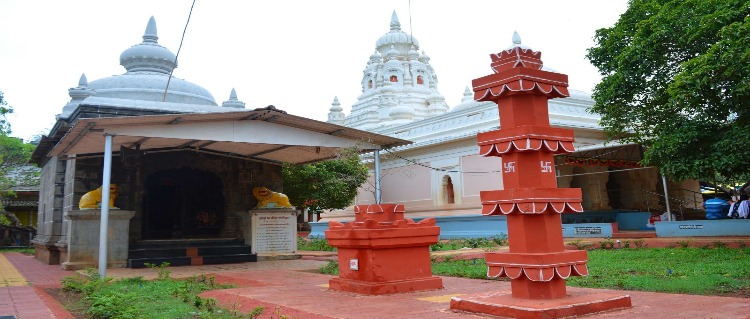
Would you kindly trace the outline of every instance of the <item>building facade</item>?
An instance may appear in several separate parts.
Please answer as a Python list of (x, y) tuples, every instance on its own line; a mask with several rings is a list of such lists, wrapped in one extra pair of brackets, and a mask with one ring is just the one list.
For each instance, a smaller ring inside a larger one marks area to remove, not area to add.
[[(376, 41), (375, 51), (367, 60), (361, 83), (362, 93), (346, 115), (337, 99), (333, 101), (328, 118), (330, 122), (409, 140), (414, 143), (382, 153), (381, 202), (403, 203), (412, 216), (429, 216), (479, 214), (481, 208), (479, 190), (503, 189), (503, 182), (498, 167), (503, 167), (498, 157), (481, 157), (476, 140), (477, 133), (499, 128), (497, 105), (491, 102), (476, 102), (470, 88), (466, 87), (460, 104), (448, 107), (438, 89), (438, 77), (427, 55), (421, 52), (417, 39), (401, 30), (395, 11), (390, 21), (390, 31)], [(589, 211), (606, 210), (638, 210), (661, 214), (666, 210), (663, 182), (656, 168), (641, 167), (637, 162), (641, 159), (641, 150), (639, 145), (608, 144), (597, 115), (587, 112), (594, 102), (588, 93), (570, 89), (570, 97), (549, 100), (550, 124), (554, 127), (573, 129), (576, 153), (556, 157), (554, 165), (558, 172), (558, 187), (577, 187), (583, 189), (583, 208)], [(683, 208), (699, 207), (701, 199), (699, 195), (697, 181), (668, 182), (668, 197)], [(356, 200), (357, 204), (375, 203), (374, 192), (375, 181), (371, 179), (361, 190)], [(331, 219), (352, 219), (350, 211), (328, 214)], [(516, 34), (512, 45), (526, 48)]]

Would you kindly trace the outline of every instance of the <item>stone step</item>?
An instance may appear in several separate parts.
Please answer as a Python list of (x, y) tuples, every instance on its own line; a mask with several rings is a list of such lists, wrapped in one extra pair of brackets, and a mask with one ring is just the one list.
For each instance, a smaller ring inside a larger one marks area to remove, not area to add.
[(224, 238), (212, 239), (180, 239), (139, 241), (131, 244), (128, 254), (128, 268), (145, 268), (147, 262), (158, 266), (167, 261), (171, 266), (178, 266), (231, 263), (252, 262), (257, 261), (257, 256), (251, 252), (251, 247), (244, 244), (244, 240), (233, 238)]
[(160, 265), (165, 262), (169, 263), (170, 266), (191, 266), (215, 264), (241, 263), (248, 262), (257, 262), (257, 254), (229, 254), (227, 255), (214, 255), (191, 257), (186, 256), (180, 257), (158, 257), (142, 258), (128, 259), (128, 268), (145, 268), (147, 263), (156, 265)]

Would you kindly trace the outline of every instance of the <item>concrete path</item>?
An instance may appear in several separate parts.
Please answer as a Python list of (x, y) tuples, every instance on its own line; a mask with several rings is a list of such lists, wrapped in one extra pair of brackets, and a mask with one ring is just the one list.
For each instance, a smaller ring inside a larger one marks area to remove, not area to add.
[[(332, 276), (315, 273), (316, 269), (335, 257), (335, 253), (325, 252), (304, 253), (303, 259), (267, 261), (252, 263), (200, 266), (170, 267), (172, 278), (183, 278), (202, 274), (214, 276), (218, 283), (234, 283), (238, 288), (205, 292), (202, 297), (216, 298), (223, 307), (248, 312), (257, 307), (263, 307), (265, 313), (259, 318), (278, 318), (282, 315), (292, 318), (310, 319), (329, 318), (355, 318), (359, 319), (376, 318), (490, 318), (474, 314), (454, 312), (449, 309), (450, 298), (490, 292), (510, 292), (510, 283), (501, 281), (483, 280), (443, 277), (443, 289), (421, 292), (379, 296), (369, 296), (328, 290), (328, 282)], [(59, 265), (44, 265), (32, 257), (17, 253), (1, 253), (0, 261), (0, 318), (42, 319), (53, 318), (61, 319), (73, 318), (55, 300), (45, 293), (44, 288), (59, 286), (60, 279), (74, 272), (61, 270)], [(745, 318), (750, 319), (750, 299), (722, 297), (668, 294), (630, 291), (608, 291), (614, 293), (631, 295), (633, 307), (629, 309), (585, 316), (592, 319), (605, 318), (701, 318), (728, 319)], [(156, 278), (156, 271), (149, 269), (108, 269), (108, 276), (118, 278), (141, 276), (147, 279)], [(582, 288), (568, 287), (570, 292), (591, 290)], [(473, 250), (464, 250), (463, 254), (480, 254)]]

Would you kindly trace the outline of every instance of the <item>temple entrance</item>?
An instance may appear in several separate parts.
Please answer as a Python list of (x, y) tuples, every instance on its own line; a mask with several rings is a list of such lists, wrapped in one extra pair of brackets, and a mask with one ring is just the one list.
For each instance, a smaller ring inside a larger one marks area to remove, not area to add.
[(143, 202), (143, 239), (198, 238), (204, 238), (217, 237), (224, 219), (222, 188), (221, 180), (214, 174), (206, 171), (188, 168), (181, 168), (156, 172), (148, 177), (145, 187), (146, 192)]

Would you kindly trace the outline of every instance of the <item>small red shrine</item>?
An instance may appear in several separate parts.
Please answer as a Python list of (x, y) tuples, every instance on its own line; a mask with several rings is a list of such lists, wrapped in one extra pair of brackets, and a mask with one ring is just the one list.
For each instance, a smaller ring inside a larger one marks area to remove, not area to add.
[(432, 275), (429, 245), (437, 243), (440, 231), (434, 218), (425, 219), (417, 223), (410, 219), (404, 219), (404, 206), (400, 204), (355, 205), (355, 221), (344, 224), (336, 221), (329, 222), (329, 229), (324, 232), (330, 246), (336, 247), (338, 252), (339, 277), (329, 280), (329, 289), (373, 295), (400, 293), (443, 288), (442, 279)]
[(583, 212), (581, 190), (577, 188), (557, 188), (554, 155), (573, 152), (574, 135), (572, 130), (551, 127), (549, 123), (548, 99), (568, 96), (568, 75), (542, 70), (541, 54), (521, 44), (520, 37), (515, 33), (511, 47), (497, 54), (490, 54), (493, 74), (473, 80), (474, 99), (478, 101), (492, 101), (498, 104), (501, 129), (477, 134), (481, 156), (501, 156), (504, 190), (484, 191), (480, 193), (484, 215), (507, 215), (509, 251), (485, 254), (489, 277), (509, 277), (511, 281), (511, 294), (496, 292), (472, 296), (454, 297), (451, 302), (451, 309), (518, 318), (560, 318), (632, 306), (629, 296), (593, 293), (581, 293), (571, 294), (566, 291), (565, 279), (571, 276), (588, 276), (586, 250), (564, 250), (560, 213), (578, 213)]

